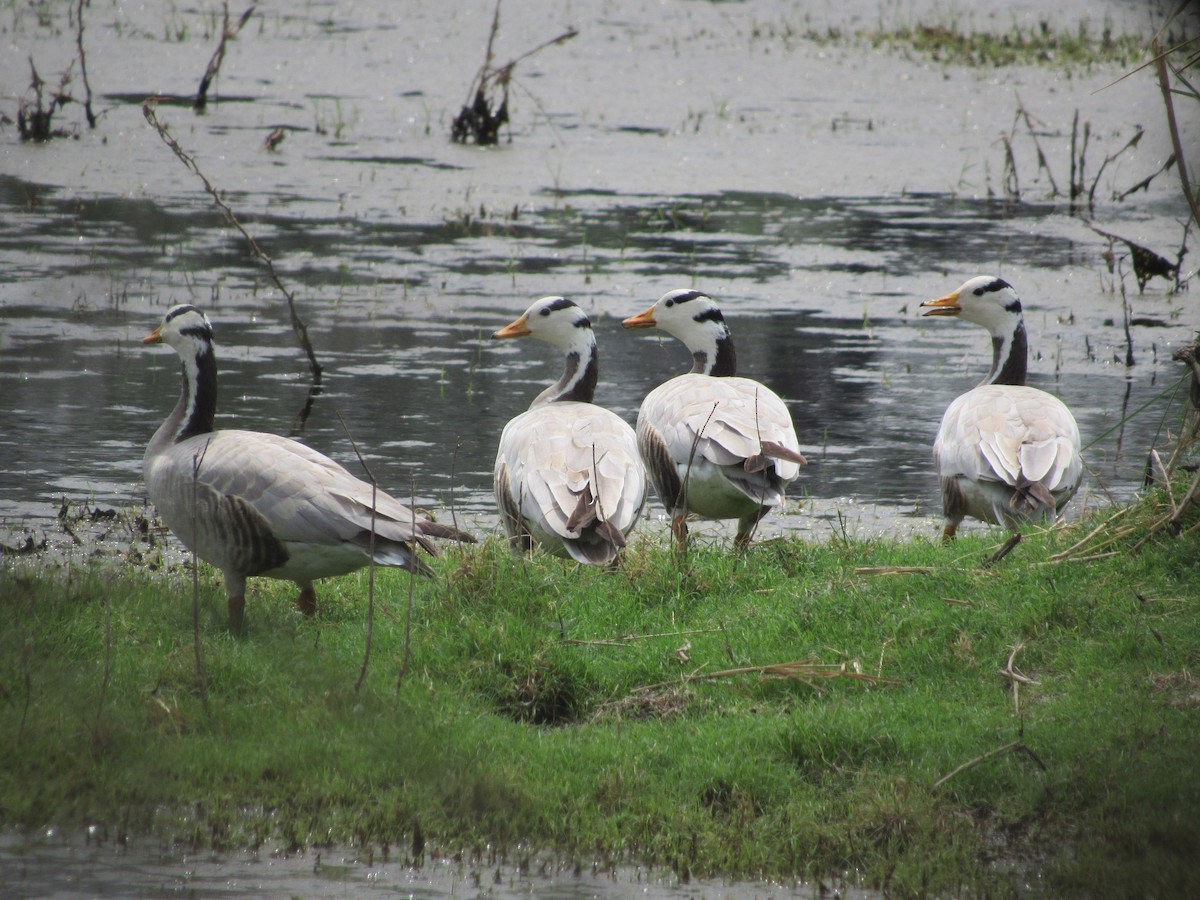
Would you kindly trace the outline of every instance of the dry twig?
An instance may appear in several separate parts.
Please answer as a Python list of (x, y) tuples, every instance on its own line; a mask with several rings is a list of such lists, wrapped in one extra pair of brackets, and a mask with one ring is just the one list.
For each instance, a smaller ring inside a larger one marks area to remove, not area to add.
[(218, 73), (225, 56), (228, 41), (234, 39), (246, 24), (256, 8), (253, 4), (247, 8), (236, 23), (232, 23), (229, 15), (228, 2), (223, 2), (223, 9), (222, 33), (216, 50), (210, 60), (200, 83), (193, 106), (195, 110), (202, 111), (206, 108), (208, 89)]
[(821, 664), (803, 660), (757, 666), (740, 667), (705, 673), (694, 673), (675, 680), (636, 687), (629, 693), (636, 694), (698, 681), (708, 681), (750, 675), (771, 676), (806, 681), (813, 679), (836, 679), (841, 678), (864, 681), (872, 683), (899, 684), (898, 680), (869, 675), (853, 670), (846, 664)]
[(245, 239), (253, 255), (265, 265), (270, 280), (283, 295), (287, 301), (291, 323), (299, 343), (307, 358), (312, 376), (312, 382), (305, 405), (298, 416), (293, 431), (302, 431), (315, 397), (319, 393), (322, 380), (322, 368), (315, 355), (305, 324), (296, 311), (295, 295), (284, 286), (275, 268), (272, 258), (264, 252), (255, 239), (242, 225), (232, 210), (193, 159), (170, 134), (167, 126), (159, 122), (155, 112), (155, 101), (152, 97), (143, 103), (143, 114), (149, 123), (182, 163), (198, 177), (226, 219)]
[(930, 788), (935, 790), (957, 775), (991, 758), (1007, 752), (1019, 752), (1025, 754), (1043, 771), (1047, 770), (1046, 766), (1035, 753), (1020, 740), (1017, 740), (976, 757), (960, 765), (932, 784)]

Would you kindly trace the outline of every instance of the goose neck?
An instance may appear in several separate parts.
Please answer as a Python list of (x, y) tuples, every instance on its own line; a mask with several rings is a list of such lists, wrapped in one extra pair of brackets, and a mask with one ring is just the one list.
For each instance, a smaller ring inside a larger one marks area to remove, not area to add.
[(716, 337), (709, 347), (702, 349), (693, 349), (693, 366), (690, 371), (694, 374), (704, 374), (716, 377), (731, 377), (736, 375), (736, 355), (732, 337), (726, 332)]
[(598, 353), (594, 341), (571, 347), (566, 354), (563, 374), (560, 379), (540, 394), (534, 402), (535, 405), (559, 401), (592, 402), (598, 378)]
[(988, 376), (983, 383), (988, 384), (1011, 385), (1020, 386), (1025, 384), (1027, 371), (1028, 343), (1024, 322), (1019, 320), (1014, 330), (1009, 336), (993, 334), (993, 363)]
[(193, 357), (184, 357), (181, 366), (181, 391), (179, 399), (172, 412), (157, 431), (151, 443), (156, 448), (179, 443), (197, 435), (213, 432), (217, 399), (217, 365), (211, 346), (202, 346)]

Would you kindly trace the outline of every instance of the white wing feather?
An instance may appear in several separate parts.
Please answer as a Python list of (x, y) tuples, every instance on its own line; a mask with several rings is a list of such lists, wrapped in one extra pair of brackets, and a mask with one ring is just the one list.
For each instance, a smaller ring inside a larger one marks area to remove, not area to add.
[(636, 437), (628, 424), (609, 410), (587, 403), (557, 402), (535, 407), (510, 420), (502, 432), (497, 455), (495, 472), (498, 485), (507, 470), (509, 491), (524, 520), (536, 534), (555, 535), (561, 540), (579, 539), (580, 533), (566, 527), (579, 502), (580, 496), (587, 489), (599, 500), (598, 517), (626, 533), (632, 528), (645, 500), (645, 471), (637, 449)]
[[(639, 417), (652, 425), (661, 436), (672, 459), (685, 463), (696, 444), (696, 457), (720, 466), (739, 464), (761, 452), (762, 441), (773, 441), (799, 454), (799, 446), (789, 411), (780, 397), (765, 386), (751, 379), (736, 377), (718, 377), (689, 373), (671, 379), (650, 393), (643, 402)], [(799, 464), (790, 460), (774, 460), (776, 471), (785, 483), (799, 476)]]
[(1082, 475), (1081, 443), (1077, 423), (1067, 407), (1052, 395), (1031, 387), (985, 385), (965, 393), (952, 402), (945, 414), (935, 442), (934, 453), (939, 474), (944, 477), (960, 475), (975, 481), (997, 481), (1015, 487), (1021, 474), (1028, 482), (1040, 482), (1053, 493), (1077, 485)]

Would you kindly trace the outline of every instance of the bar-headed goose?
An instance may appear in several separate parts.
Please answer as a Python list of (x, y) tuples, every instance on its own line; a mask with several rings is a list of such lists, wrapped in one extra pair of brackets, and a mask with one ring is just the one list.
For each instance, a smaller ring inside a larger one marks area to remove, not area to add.
[(374, 563), (428, 574), (431, 570), (417, 555), (417, 546), (433, 554), (429, 536), (471, 541), (471, 536), (419, 516), (380, 489), (375, 492), (372, 517), (372, 486), (352, 475), (339, 464), (299, 442), (273, 434), (240, 430), (213, 430), (217, 396), (217, 369), (210, 320), (193, 305), (174, 306), (143, 343), (171, 345), (182, 360), (182, 391), (177, 405), (150, 440), (143, 461), (146, 490), (164, 522), (189, 549), (224, 573), (230, 628), (239, 632), (244, 628), (244, 602), (247, 577), (261, 576), (294, 581), (300, 589), (298, 607), (307, 615), (316, 612), (315, 579), (347, 573), (368, 564), (373, 537)]
[(1027, 339), (1020, 298), (1008, 282), (993, 276), (977, 276), (943, 297), (923, 302), (924, 316), (956, 316), (986, 328), (992, 336), (993, 362), (989, 374), (980, 385), (955, 399), (945, 411), (933, 448), (943, 500), (944, 539), (951, 540), (965, 515), (1014, 528), (1020, 522), (1038, 518), (1053, 518), (1075, 493), (1083, 473), (1078, 425), (1068, 408), (1056, 397), (1026, 385)]
[(567, 351), (563, 376), (534, 399), (529, 409), (509, 421), (501, 434), (494, 470), (495, 495), (512, 548), (527, 551), (535, 541), (551, 553), (591, 565), (613, 563), (635, 524), (645, 499), (646, 480), (633, 429), (617, 415), (592, 403), (598, 375), (597, 347), (589, 318), (574, 302), (560, 297), (546, 297), (535, 302), (517, 319), (492, 335), (498, 339), (533, 336)]
[(693, 368), (651, 391), (641, 404), (637, 424), (639, 448), (660, 499), (672, 518), (672, 530), (681, 548), (687, 541), (687, 512), (714, 519), (739, 519), (735, 544), (740, 551), (748, 545), (755, 524), (773, 508), (783, 503), (785, 486), (797, 477), (804, 462), (789, 411), (780, 397), (758, 381), (736, 376), (736, 360), (732, 338), (718, 305), (708, 296), (696, 290), (673, 290), (643, 312), (622, 322), (626, 328), (659, 327), (683, 342), (693, 354)]

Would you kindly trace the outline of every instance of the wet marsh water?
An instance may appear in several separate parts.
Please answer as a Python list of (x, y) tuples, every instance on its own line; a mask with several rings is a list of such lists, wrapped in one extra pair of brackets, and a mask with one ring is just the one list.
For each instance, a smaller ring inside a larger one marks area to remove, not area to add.
[[(1195, 299), (1156, 280), (1140, 295), (1126, 258), (1114, 276), (1102, 256), (1109, 245), (1052, 190), (1030, 135), (1013, 124), (1020, 104), (1038, 117), (1038, 138), (1060, 187), (1066, 184), (1073, 113), (1092, 123), (1089, 174), (1145, 125), (1146, 138), (1104, 170), (1093, 222), (1170, 257), (1179, 245), (1184, 210), (1173, 171), (1120, 203), (1109, 199), (1161, 167), (1169, 151), (1156, 88), (1146, 71), (1111, 88), (1122, 67), (978, 69), (882, 48), (851, 36), (875, 28), (940, 22), (939, 3), (849, 3), (800, 11), (785, 3), (593, 2), (546, 11), (542, 4), (506, 3), (496, 53), (508, 60), (573, 25), (581, 34), (516, 66), (511, 139), (492, 149), (450, 144), (449, 126), (483, 57), (492, 3), (408, 4), (314, 2), (259, 14), (231, 46), (205, 115), (165, 101), (156, 112), (273, 260), (296, 301), (326, 375), (301, 439), (358, 470), (339, 412), (381, 486), (482, 533), (496, 528), (490, 473), (500, 428), (560, 372), (550, 347), (487, 338), (539, 296), (563, 293), (592, 313), (602, 356), (597, 400), (632, 422), (642, 395), (689, 362), (681, 344), (620, 329), (620, 321), (672, 288), (698, 286), (719, 300), (735, 334), (741, 373), (764, 381), (787, 400), (810, 463), (792, 492), (800, 501), (762, 527), (824, 539), (844, 527), (858, 533), (937, 534), (938, 498), (929, 449), (944, 406), (984, 376), (991, 350), (982, 329), (918, 317), (917, 305), (985, 271), (1008, 278), (1026, 302), (1032, 383), (1061, 395), (1079, 417), (1090, 474), (1073, 508), (1127, 498), (1139, 488), (1148, 450), (1163, 440), (1179, 375), (1169, 355), (1196, 327)], [(103, 507), (142, 505), (141, 451), (178, 396), (176, 355), (139, 344), (172, 303), (195, 302), (212, 317), (219, 345), (220, 425), (289, 433), (311, 385), (282, 297), (206, 193), (142, 117), (142, 98), (191, 92), (212, 52), (217, 6), (147, 8), (95, 2), (88, 7), (88, 70), (102, 116), (93, 132), (73, 104), (55, 119), (72, 137), (22, 144), (12, 123), (0, 130), (0, 528), (59, 537), (53, 519), (63, 500)], [(0, 109), (13, 119), (33, 60), (51, 85), (75, 54), (67, 14), (1, 9)], [(1091, 27), (1151, 35), (1158, 11), (1148, 4), (1111, 0), (1055, 6), (967, 4), (955, 25), (969, 31)], [(1005, 199), (1002, 134), (1011, 134), (1023, 196)], [(1122, 286), (1130, 300), (1133, 365), (1129, 366)], [(834, 26), (850, 37), (838, 42), (806, 39)], [(643, 530), (666, 533), (656, 501)], [(1185, 146), (1200, 147), (1195, 121), (1184, 121)], [(263, 142), (278, 127), (286, 136), (273, 152)]]
[[(276, 263), (306, 322), (326, 378), (302, 439), (356, 468), (339, 411), (384, 489), (448, 509), (481, 532), (496, 527), (489, 478), (497, 433), (559, 370), (548, 347), (492, 345), (486, 336), (540, 295), (567, 294), (593, 313), (603, 360), (598, 400), (632, 421), (641, 395), (688, 363), (682, 346), (620, 331), (619, 321), (672, 287), (699, 286), (721, 301), (738, 344), (741, 373), (764, 380), (789, 402), (810, 464), (792, 493), (807, 501), (763, 527), (827, 536), (833, 520), (870, 531), (931, 533), (938, 502), (928, 448), (944, 405), (983, 376), (991, 350), (983, 332), (957, 323), (921, 321), (916, 305), (983, 271), (1009, 277), (1030, 309), (1033, 383), (1059, 393), (1078, 413), (1093, 475), (1082, 503), (1120, 499), (1134, 490), (1163, 418), (1152, 411), (1106, 433), (1173, 380), (1169, 350), (1191, 335), (1187, 299), (1166, 296), (1163, 281), (1133, 299), (1135, 367), (1127, 367), (1120, 284), (1104, 267), (1105, 242), (1067, 209), (1029, 158), (1017, 160), (1027, 185), (1021, 202), (1001, 198), (1000, 132), (1010, 128), (1020, 88), (1047, 126), (1040, 139), (1064, 177), (1070, 113), (1084, 103), (1109, 154), (1133, 134), (1127, 103), (1149, 97), (1146, 81), (1093, 95), (1118, 72), (974, 71), (854, 45), (771, 38), (799, 26), (787, 5), (680, 4), (677, 19), (652, 2), (615, 11), (602, 3), (573, 6), (563, 25), (587, 23), (575, 41), (543, 51), (518, 67), (511, 141), (487, 149), (448, 143), (448, 127), (486, 31), (485, 7), (411, 11), (402, 28), (379, 7), (309, 4), (303, 13), (264, 18), (234, 41), (207, 114), (165, 102), (156, 112)], [(143, 120), (139, 101), (149, 93), (184, 94), (208, 49), (213, 15), (178, 11), (172, 23), (103, 6), (90, 12), (90, 74), (104, 114), (95, 132), (61, 111), (74, 138), (22, 145), (9, 130), (0, 175), (3, 334), (0, 338), (0, 520), (10, 529), (44, 529), (63, 499), (97, 505), (141, 504), (140, 450), (176, 397), (176, 357), (137, 343), (173, 302), (202, 305), (216, 324), (221, 368), (220, 424), (289, 433), (310, 384), (281, 296), (202, 187)], [(1134, 201), (1105, 204), (1096, 220), (1166, 254), (1178, 239), (1179, 198), (1166, 177)], [(70, 50), (65, 19), (47, 27), (16, 13), (6, 40), (48, 72)], [(1122, 156), (1098, 193), (1110, 192), (1161, 165), (1165, 137), (1153, 128), (1136, 151)], [(502, 20), (500, 55), (532, 46), (545, 22), (514, 4)], [(27, 74), (13, 52), (1, 71), (14, 92)], [(1104, 13), (1137, 26), (1138, 11), (1115, 4)], [(272, 152), (262, 142), (278, 126), (286, 139)], [(1015, 135), (1018, 155), (1035, 152)]]

